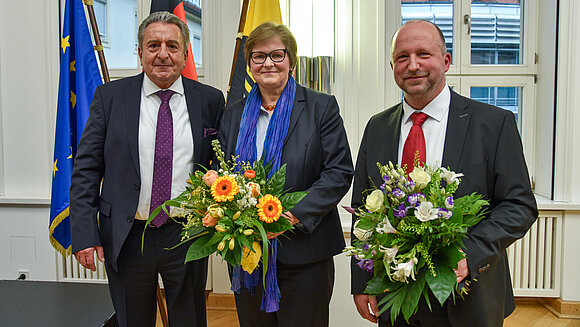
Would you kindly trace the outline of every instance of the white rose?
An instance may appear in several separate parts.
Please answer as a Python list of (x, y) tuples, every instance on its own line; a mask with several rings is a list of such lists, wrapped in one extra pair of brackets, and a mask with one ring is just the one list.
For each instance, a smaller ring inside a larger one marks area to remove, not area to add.
[(373, 231), (371, 230), (367, 230), (359, 228), (357, 226), (359, 222), (360, 221), (357, 221), (353, 229), (353, 233), (357, 239), (361, 240), (362, 241), (367, 241), (372, 235)]
[(413, 171), (409, 175), (410, 178), (415, 182), (416, 186), (417, 189), (421, 190), (425, 188), (430, 181), (431, 177), (424, 169), (419, 167), (415, 167)]
[(374, 190), (366, 199), (366, 208), (371, 212), (377, 212), (381, 211), (382, 208), (384, 203), (384, 196), (382, 191), (380, 190)]

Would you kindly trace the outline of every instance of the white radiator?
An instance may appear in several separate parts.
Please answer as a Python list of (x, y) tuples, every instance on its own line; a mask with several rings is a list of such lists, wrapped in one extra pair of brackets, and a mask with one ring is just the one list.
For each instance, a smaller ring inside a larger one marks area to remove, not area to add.
[(89, 270), (80, 265), (73, 255), (66, 256), (58, 254), (57, 257), (57, 275), (58, 280), (65, 281), (99, 282), (107, 283), (107, 278), (104, 264), (98, 260), (96, 260), (96, 271)]
[(536, 221), (525, 236), (510, 246), (507, 250), (510, 269), (515, 296), (536, 297), (560, 297), (560, 283), (561, 255), (562, 213), (557, 211), (542, 211)]

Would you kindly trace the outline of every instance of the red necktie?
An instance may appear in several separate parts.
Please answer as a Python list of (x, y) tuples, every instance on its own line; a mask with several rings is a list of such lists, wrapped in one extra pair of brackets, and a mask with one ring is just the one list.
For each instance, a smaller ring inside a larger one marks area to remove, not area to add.
[[(174, 92), (170, 90), (164, 90), (156, 92), (162, 101), (158, 113), (156, 133), (154, 164), (152, 190), (150, 208), (151, 212), (160, 205), (171, 198), (173, 151), (173, 129), (172, 114), (169, 105), (169, 101)], [(167, 214), (162, 209), (157, 216), (153, 219), (152, 223), (157, 227), (163, 225), (168, 218)]]
[(416, 112), (411, 115), (411, 120), (413, 121), (413, 125), (405, 142), (402, 155), (401, 167), (406, 167), (405, 171), (408, 173), (412, 172), (416, 161), (418, 165), (424, 165), (426, 160), (426, 149), (424, 133), (421, 127), (428, 117), (428, 115), (422, 112)]

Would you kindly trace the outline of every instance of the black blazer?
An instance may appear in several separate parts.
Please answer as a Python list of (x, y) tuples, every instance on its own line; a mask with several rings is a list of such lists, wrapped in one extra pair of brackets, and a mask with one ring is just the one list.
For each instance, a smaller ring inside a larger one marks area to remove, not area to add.
[[(106, 260), (116, 269), (118, 255), (133, 223), (138, 203), (140, 188), (140, 172), (138, 138), (141, 91), (144, 74), (111, 82), (100, 86), (96, 89), (90, 109), (90, 115), (78, 147), (77, 154), (75, 158), (70, 191), (70, 215), (73, 253), (86, 248), (99, 245), (103, 246)], [(211, 147), (211, 140), (216, 138), (224, 106), (224, 95), (217, 89), (183, 77), (183, 83), (194, 143), (194, 163), (208, 167), (213, 154)], [(191, 167), (192, 172), (200, 167)]]
[[(284, 144), (281, 162), (287, 164), (287, 172), (285, 189), (293, 191), (309, 190), (309, 194), (290, 211), (303, 223), (303, 228), (288, 232), (279, 237), (278, 260), (286, 264), (305, 264), (328, 258), (341, 252), (345, 245), (338, 211), (336, 205), (349, 189), (353, 173), (352, 159), (342, 119), (339, 113), (339, 108), (335, 98), (297, 85), (295, 99), (290, 119), (289, 128)], [(244, 104), (243, 100), (227, 106), (220, 127), (220, 141), (227, 157), (234, 155)]]
[[(506, 248), (524, 235), (538, 215), (535, 199), (530, 186), (528, 172), (524, 158), (522, 145), (513, 114), (505, 110), (469, 99), (451, 91), (451, 97), (442, 166), (465, 174), (455, 196), (461, 196), (477, 192), (484, 195), (490, 202), (489, 212), (484, 219), (470, 230), (464, 243), (471, 279), (476, 281), (471, 284), (469, 295), (463, 300), (457, 298), (455, 305), (448, 303), (449, 318), (454, 326), (501, 326), (503, 319), (515, 309), (506, 252)], [(366, 127), (359, 151), (355, 171), (352, 202), (352, 207), (360, 207), (364, 202), (364, 191), (371, 187), (368, 175), (375, 185), (383, 184), (375, 163), (397, 162), (400, 130), (403, 111), (401, 103), (372, 117)], [(352, 274), (351, 293), (361, 294), (371, 276), (356, 266), (353, 259), (351, 270)]]

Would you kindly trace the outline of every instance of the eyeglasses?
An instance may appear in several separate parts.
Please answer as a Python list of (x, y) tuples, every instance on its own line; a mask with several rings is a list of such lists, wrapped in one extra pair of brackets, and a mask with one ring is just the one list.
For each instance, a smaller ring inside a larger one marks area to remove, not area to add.
[(266, 61), (268, 57), (272, 60), (272, 62), (278, 63), (283, 61), (286, 57), (287, 49), (277, 49), (267, 53), (259, 51), (254, 51), (250, 53), (250, 57), (252, 61), (256, 64), (262, 64)]

